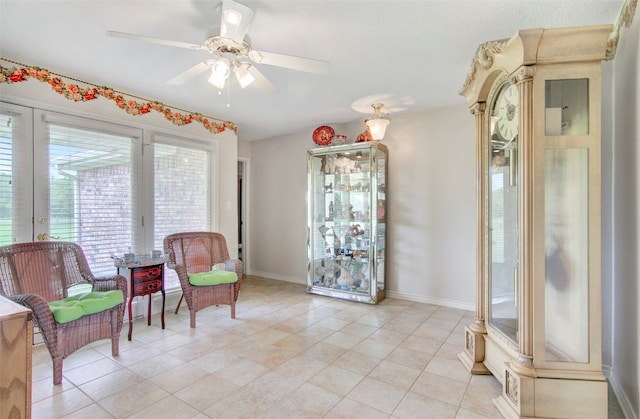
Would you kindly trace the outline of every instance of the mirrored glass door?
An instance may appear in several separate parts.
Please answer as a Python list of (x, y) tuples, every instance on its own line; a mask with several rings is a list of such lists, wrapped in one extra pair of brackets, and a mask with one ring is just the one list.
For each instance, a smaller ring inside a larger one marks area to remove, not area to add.
[[(517, 172), (518, 148), (517, 115), (513, 109), (508, 109), (511, 103), (517, 104), (517, 88), (506, 82), (497, 95), (498, 100), (492, 106), (490, 116), (493, 128), (490, 133), (488, 172), (489, 264), (490, 324), (516, 342), (518, 338), (518, 186)], [(511, 120), (516, 127), (509, 126)]]

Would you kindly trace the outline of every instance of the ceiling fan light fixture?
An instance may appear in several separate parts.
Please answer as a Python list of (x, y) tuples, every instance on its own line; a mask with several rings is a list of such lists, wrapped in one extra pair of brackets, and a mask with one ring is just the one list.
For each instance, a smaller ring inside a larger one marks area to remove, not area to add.
[(373, 140), (383, 140), (387, 127), (390, 122), (390, 119), (388, 115), (381, 112), (381, 110), (384, 105), (379, 103), (372, 105), (375, 113), (372, 117), (365, 119), (365, 123), (369, 129)]
[(210, 84), (219, 89), (224, 88), (225, 83), (229, 75), (230, 71), (230, 62), (226, 57), (221, 57), (213, 63), (211, 70), (211, 74), (208, 80)]
[(229, 38), (239, 43), (243, 41), (253, 16), (253, 10), (241, 4), (231, 0), (224, 0), (222, 6), (222, 19), (220, 36)]
[(225, 80), (229, 76), (230, 70), (230, 60), (224, 57), (221, 57), (213, 63), (212, 68), (212, 73), (214, 73), (220, 77), (223, 77)]
[(219, 89), (223, 89), (227, 78), (223, 78), (214, 72), (212, 72), (212, 73), (208, 80), (209, 84)]
[(252, 64), (246, 63), (241, 63), (234, 66), (234, 70), (236, 78), (241, 88), (245, 88), (255, 81), (255, 77), (248, 71)]

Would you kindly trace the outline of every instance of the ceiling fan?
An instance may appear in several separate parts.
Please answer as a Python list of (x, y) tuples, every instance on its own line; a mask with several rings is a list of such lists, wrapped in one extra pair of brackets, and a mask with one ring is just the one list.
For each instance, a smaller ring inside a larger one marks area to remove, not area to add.
[(242, 89), (251, 84), (263, 92), (269, 94), (273, 93), (275, 89), (272, 83), (258, 70), (254, 64), (263, 64), (275, 66), (322, 75), (328, 74), (330, 67), (329, 62), (306, 58), (262, 51), (253, 50), (246, 34), (254, 14), (253, 10), (233, 0), (223, 0), (221, 4), (221, 27), (219, 35), (208, 36), (201, 45), (114, 31), (107, 31), (108, 36), (188, 49), (199, 51), (206, 51), (214, 55), (214, 58), (204, 60), (168, 81), (166, 83), (179, 85), (210, 69), (209, 83), (219, 89), (223, 89), (232, 71)]

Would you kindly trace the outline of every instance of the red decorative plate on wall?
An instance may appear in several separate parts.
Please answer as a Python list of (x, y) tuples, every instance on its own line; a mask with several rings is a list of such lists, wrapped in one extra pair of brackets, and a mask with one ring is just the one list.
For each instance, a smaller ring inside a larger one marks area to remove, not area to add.
[(334, 137), (335, 133), (334, 129), (329, 126), (320, 126), (314, 130), (312, 137), (315, 144), (322, 146), (325, 146), (330, 144), (333, 137)]

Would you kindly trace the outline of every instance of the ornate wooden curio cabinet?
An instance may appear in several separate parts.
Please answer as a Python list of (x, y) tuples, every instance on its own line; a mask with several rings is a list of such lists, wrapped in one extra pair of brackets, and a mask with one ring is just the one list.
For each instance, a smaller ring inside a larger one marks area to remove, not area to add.
[(503, 384), (503, 394), (493, 401), (503, 416), (510, 418), (562, 418), (607, 417), (607, 384), (602, 371), (601, 350), (601, 244), (600, 221), (601, 74), (602, 61), (607, 59), (607, 40), (612, 30), (611, 25), (574, 28), (522, 30), (509, 39), (484, 43), (479, 47), (461, 94), (465, 96), (476, 121), (478, 169), (478, 236), (476, 320), (465, 331), (465, 351), (458, 357), (473, 374), (492, 374)]
[(378, 141), (315, 148), (308, 151), (308, 257), (307, 290), (312, 293), (373, 304), (383, 299), (385, 294), (387, 171), (388, 152), (386, 146)]

